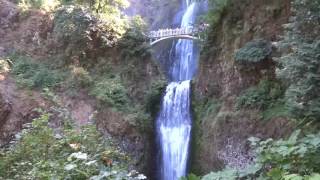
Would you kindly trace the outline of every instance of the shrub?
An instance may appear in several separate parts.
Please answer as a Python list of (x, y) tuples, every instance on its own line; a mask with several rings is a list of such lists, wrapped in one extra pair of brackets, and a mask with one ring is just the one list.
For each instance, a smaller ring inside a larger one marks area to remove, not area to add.
[[(98, 57), (103, 55), (107, 49), (116, 45), (118, 40), (123, 33), (123, 27), (116, 27), (117, 22), (102, 21), (89, 10), (87, 9), (74, 6), (64, 6), (55, 12), (54, 20), (53, 35), (56, 41), (61, 46), (64, 51), (65, 57), (68, 61), (64, 63), (67, 64), (73, 63), (87, 66), (95, 62), (90, 62), (90, 60), (94, 60)], [(71, 59), (74, 62), (70, 62)]]
[[(250, 139), (253, 145), (256, 146), (257, 159), (256, 162), (261, 164), (262, 171), (264, 176), (279, 177), (295, 177), (312, 176), (313, 173), (318, 173), (320, 172), (320, 158), (318, 155), (320, 152), (320, 134), (310, 134), (303, 137), (299, 139), (300, 129), (292, 134), (290, 138), (286, 140), (281, 140), (275, 141), (271, 139), (264, 141), (260, 141), (254, 137)], [(318, 174), (317, 177), (320, 177), (320, 175)]]
[(287, 54), (282, 56), (279, 61), (280, 65), (277, 74), (285, 83), (288, 87), (285, 94), (287, 102), (286, 103), (291, 115), (298, 120), (304, 120), (301, 122), (319, 121), (320, 117), (320, 98), (319, 94), (320, 86), (319, 72), (320, 60), (320, 12), (320, 1), (308, 0), (303, 1), (295, 0), (292, 3), (292, 8), (295, 13), (292, 22), (286, 25), (287, 29), (286, 35), (280, 45), (291, 48), (291, 51)]
[(152, 81), (151, 89), (147, 92), (146, 97), (146, 103), (145, 108), (146, 106), (146, 112), (148, 112), (154, 117), (156, 116), (160, 109), (162, 95), (166, 87), (166, 81), (160, 80), (159, 81), (153, 82)]
[(248, 89), (237, 98), (236, 102), (236, 106), (238, 109), (241, 108), (255, 108), (263, 110), (267, 109), (268, 107), (272, 107), (283, 95), (284, 90), (278, 82), (271, 81), (267, 80), (262, 80), (256, 87), (252, 87)]
[(285, 100), (281, 99), (275, 102), (270, 106), (262, 112), (262, 116), (264, 118), (262, 119), (269, 120), (275, 117), (290, 117), (290, 114), (287, 107), (285, 103)]
[(151, 55), (150, 45), (146, 42), (146, 38), (143, 33), (146, 29), (146, 25), (142, 18), (140, 16), (136, 16), (131, 20), (131, 23), (130, 27), (119, 41), (119, 45), (118, 48), (120, 49), (121, 55), (125, 60), (132, 60), (133, 58), (137, 58), (139, 59), (147, 57)]
[(218, 25), (230, 4), (232, 2), (229, 0), (209, 0), (208, 3), (209, 3), (208, 8), (209, 6), (208, 12), (204, 15), (199, 17), (198, 22), (205, 22), (211, 26), (204, 32), (200, 32), (199, 36), (200, 35), (203, 39), (204, 37), (204, 45), (201, 49), (203, 55), (207, 55), (215, 49), (211, 46), (214, 44), (215, 40), (214, 40), (217, 35), (216, 29), (214, 28), (218, 27)]
[(204, 101), (197, 105), (199, 107), (195, 107), (195, 111), (199, 118), (204, 119), (208, 118), (208, 117), (212, 116), (212, 114), (216, 115), (218, 112), (221, 106), (221, 102), (217, 99), (213, 98), (212, 99), (208, 99), (205, 101)]
[(152, 133), (153, 131), (153, 123), (152, 118), (149, 113), (145, 112), (145, 111), (142, 106), (137, 105), (133, 105), (129, 107), (128, 107), (126, 111), (125, 111), (127, 115), (126, 116), (126, 121), (130, 123), (133, 127), (135, 127), (142, 133)]
[(88, 87), (93, 84), (93, 80), (88, 71), (81, 67), (77, 67), (73, 66), (71, 68), (71, 75), (69, 81), (70, 81), (69, 84), (74, 87), (79, 87), (83, 88)]
[[(126, 178), (139, 179), (135, 176), (139, 173), (130, 176), (127, 171), (128, 156), (112, 144), (110, 140), (105, 139), (97, 132), (95, 127), (91, 125), (85, 126), (80, 129), (76, 130), (72, 128), (64, 129), (57, 134), (52, 128), (48, 127), (48, 122), (50, 118), (49, 114), (45, 113), (33, 121), (30, 129), (24, 130), (16, 145), (7, 150), (0, 150), (0, 178), (9, 179), (97, 179), (121, 179)], [(144, 177), (141, 173), (139, 177)]]
[(268, 59), (268, 58), (271, 54), (272, 51), (270, 43), (264, 40), (259, 39), (247, 43), (240, 49), (235, 53), (235, 59), (237, 63), (246, 64), (254, 63), (258, 63)]
[(200, 177), (197, 176), (193, 174), (189, 174), (188, 176), (180, 178), (180, 180), (201, 180)]
[(309, 134), (299, 138), (300, 131), (298, 130), (291, 135), (289, 139), (285, 140), (279, 140), (275, 141), (271, 139), (261, 141), (256, 138), (250, 138), (252, 146), (255, 147), (256, 157), (254, 163), (242, 170), (238, 170), (227, 168), (222, 171), (210, 173), (202, 178), (203, 180), (220, 179), (257, 179), (282, 179), (286, 180), (293, 179), (313, 179), (315, 180), (320, 178), (320, 160), (318, 155), (320, 152), (320, 134)]
[[(86, 52), (87, 48), (90, 43), (90, 34), (89, 27), (97, 22), (97, 19), (88, 12), (83, 8), (77, 8), (73, 6), (67, 6), (57, 10), (54, 17), (54, 21), (53, 36), (55, 37), (56, 41), (60, 43), (64, 47), (62, 47), (65, 51), (64, 53), (67, 58), (71, 60), (72, 58), (76, 61), (80, 61), (86, 57)], [(64, 63), (70, 63), (69, 61)], [(75, 63), (81, 63), (77, 62)]]
[(90, 95), (94, 96), (103, 103), (105, 103), (120, 110), (122, 110), (126, 108), (129, 101), (125, 87), (123, 86), (119, 77), (102, 77), (102, 78), (95, 80), (97, 81), (90, 91)]
[(320, 98), (319, 93), (320, 87), (319, 83), (320, 83), (318, 68), (320, 64), (320, 41), (312, 44), (300, 43), (296, 46), (296, 50), (290, 54), (281, 58), (281, 62), (282, 68), (278, 72), (278, 76), (285, 81), (288, 86), (288, 88), (285, 95), (287, 100), (287, 105), (292, 115), (297, 118), (302, 119), (307, 119), (311, 121), (319, 120), (320, 116)]
[(89, 7), (92, 11), (97, 13), (100, 14), (118, 14), (120, 9), (124, 9), (128, 7), (129, 7), (130, 4), (129, 1), (125, 0), (89, 0), (91, 1), (83, 0), (62, 0), (63, 3), (70, 4), (79, 4), (83, 6)]
[(211, 27), (215, 27), (218, 23), (222, 17), (223, 15), (223, 14), (230, 3), (230, 0), (209, 0), (209, 9), (210, 7), (208, 14), (205, 18), (208, 23), (210, 23)]
[(42, 9), (47, 11), (52, 10), (60, 4), (59, 0), (27, 0), (17, 0), (18, 6), (25, 10), (26, 10), (30, 8), (38, 9)]
[(210, 173), (206, 175), (202, 178), (200, 179), (205, 180), (236, 180), (238, 178), (237, 173), (237, 171), (232, 169), (224, 169), (223, 171), (215, 172)]
[(39, 88), (52, 87), (56, 87), (63, 79), (63, 75), (62, 73), (51, 69), (47, 66), (42, 64), (36, 63), (34, 63), (32, 59), (27, 57), (21, 56), (16, 56), (18, 57), (14, 57), (13, 62), (12, 73), (15, 75), (17, 83), (21, 86), (25, 86), (31, 88)]
[[(298, 41), (301, 40), (311, 42), (320, 40), (320, 1), (318, 0), (303, 0), (305, 1), (297, 0), (293, 0), (292, 3), (292, 10), (294, 13), (294, 19), (295, 19), (291, 24), (288, 30), (294, 33), (290, 35), (292, 35), (296, 37), (295, 38), (299, 37)], [(291, 34), (287, 34), (287, 36), (289, 35)]]

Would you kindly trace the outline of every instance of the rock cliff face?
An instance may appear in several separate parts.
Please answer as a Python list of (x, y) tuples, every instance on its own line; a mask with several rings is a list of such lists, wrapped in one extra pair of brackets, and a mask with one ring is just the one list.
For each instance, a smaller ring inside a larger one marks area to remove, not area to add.
[(8, 119), (8, 115), (10, 114), (11, 108), (10, 104), (6, 101), (4, 99), (1, 94), (0, 96), (0, 128), (5, 124)]
[(129, 1), (131, 5), (130, 6), (125, 12), (129, 15), (139, 15), (145, 19), (149, 25), (149, 28), (152, 29), (164, 28), (168, 28), (172, 26), (172, 22), (175, 22), (176, 14), (179, 10), (181, 8), (180, 5), (182, 1), (180, 0), (129, 0)]
[(46, 109), (46, 102), (40, 97), (39, 93), (35, 92), (29, 92), (19, 89), (15, 84), (14, 80), (6, 75), (5, 75), (3, 79), (0, 79), (0, 146), (5, 145), (13, 138), (15, 134), (21, 131), (23, 124), (30, 122), (33, 118), (37, 117), (38, 114), (35, 108), (41, 108)]
[(271, 43), (278, 41), (283, 33), (282, 25), (288, 22), (290, 15), (290, 0), (272, 0), (268, 1), (260, 0), (246, 0), (242, 1), (232, 0), (223, 12), (220, 21), (210, 31), (207, 45), (200, 60), (199, 72), (194, 84), (194, 89), (193, 100), (195, 120), (192, 169), (196, 172), (200, 173), (205, 173), (222, 168), (226, 164), (239, 167), (249, 162), (251, 156), (246, 140), (251, 136), (255, 136), (263, 138), (270, 137), (278, 138), (290, 133), (290, 126), (288, 122), (285, 118), (274, 118), (268, 121), (263, 121), (260, 114), (259, 110), (237, 110), (235, 107), (235, 100), (243, 91), (252, 86), (257, 85), (263, 78), (272, 79), (275, 77), (275, 65), (273, 58), (278, 54), (273, 52), (268, 58), (268, 63), (258, 66), (248, 64), (244, 70), (235, 61), (235, 52), (249, 42), (255, 39), (263, 39)]
[(50, 47), (46, 47), (52, 42), (49, 42), (48, 37), (51, 32), (49, 32), (52, 28), (52, 17), (50, 13), (46, 13), (43, 11), (37, 10), (33, 10), (27, 11), (22, 13), (16, 5), (16, 4), (6, 0), (0, 0), (0, 27), (1, 25), (0, 34), (0, 56), (4, 56), (9, 54), (15, 51), (20, 51), (27, 52), (35, 56), (47, 56), (50, 49)]
[[(117, 47), (101, 50), (97, 48), (90, 48), (92, 54), (99, 58), (94, 59), (96, 63), (108, 61), (107, 65), (102, 65), (92, 71), (105, 70), (106, 66), (111, 67), (115, 73), (120, 72), (127, 67), (127, 74), (121, 74), (123, 83), (128, 93), (127, 95), (134, 105), (141, 105), (141, 109), (137, 109), (136, 115), (128, 112), (120, 112), (111, 107), (101, 103), (93, 97), (88, 95), (88, 90), (82, 89), (77, 89), (77, 96), (70, 97), (67, 92), (66, 87), (60, 87), (55, 93), (59, 98), (61, 108), (66, 108), (71, 115), (76, 125), (84, 125), (90, 121), (91, 117), (95, 114), (95, 122), (99, 130), (107, 136), (114, 138), (122, 148), (132, 155), (132, 168), (145, 173), (148, 175), (152, 173), (153, 157), (153, 153), (152, 125), (147, 127), (149, 131), (142, 131), (135, 122), (140, 114), (144, 115), (144, 106), (147, 99), (147, 92), (151, 91), (153, 83), (162, 80), (162, 76), (157, 64), (153, 61), (151, 57), (147, 57), (133, 61), (128, 62), (123, 60), (121, 54), (121, 48)], [(53, 33), (54, 23), (53, 18), (54, 14), (37, 10), (31, 10), (22, 14), (15, 4), (5, 0), (0, 0), (0, 57), (4, 57), (15, 51), (33, 58), (40, 63), (40, 61), (62, 54), (66, 51), (55, 43), (53, 38), (54, 32)], [(23, 124), (29, 122), (37, 115), (34, 109), (39, 108), (50, 111), (51, 102), (43, 99), (41, 93), (36, 90), (25, 90), (16, 87), (15, 80), (8, 72), (7, 74), (0, 74), (0, 146), (8, 143), (17, 132), (21, 131)], [(144, 7), (142, 2), (134, 3), (135, 7), (133, 13), (147, 13), (151, 10), (144, 12)], [(148, 120), (151, 125), (153, 119), (148, 116), (143, 118)], [(96, 51), (103, 51), (104, 54), (97, 54)], [(58, 62), (49, 62), (53, 64)]]

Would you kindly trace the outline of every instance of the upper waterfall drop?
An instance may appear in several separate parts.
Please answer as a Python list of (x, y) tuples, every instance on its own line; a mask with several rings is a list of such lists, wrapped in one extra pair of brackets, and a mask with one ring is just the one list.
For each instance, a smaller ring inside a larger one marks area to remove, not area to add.
[[(197, 69), (197, 59), (194, 52), (194, 42), (190, 40), (180, 39), (177, 43), (175, 47), (175, 54), (173, 64), (170, 70), (172, 80), (175, 81), (191, 80), (193, 77)], [(182, 18), (181, 25), (182, 29), (183, 28), (189, 27), (194, 25), (196, 17), (198, 10), (198, 3), (194, 2), (190, 3), (192, 4), (186, 3), (189, 4)]]

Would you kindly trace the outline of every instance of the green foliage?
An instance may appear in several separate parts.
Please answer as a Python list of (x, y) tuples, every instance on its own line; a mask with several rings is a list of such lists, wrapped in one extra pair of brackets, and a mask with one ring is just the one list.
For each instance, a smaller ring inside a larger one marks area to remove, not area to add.
[(260, 39), (246, 43), (241, 49), (239, 49), (235, 54), (235, 58), (236, 62), (243, 64), (256, 63), (262, 62), (262, 61), (266, 60), (271, 53), (272, 52), (271, 45), (270, 43), (264, 40)]
[(301, 131), (297, 131), (292, 134), (290, 138), (286, 140), (281, 140), (275, 141), (271, 139), (264, 141), (260, 142), (255, 139), (252, 139), (252, 144), (256, 146), (257, 158), (257, 163), (262, 164), (263, 176), (274, 177), (286, 177), (294, 175), (302, 177), (305, 176), (310, 176), (315, 173), (320, 173), (320, 156), (318, 155), (320, 152), (320, 134), (311, 134), (304, 136), (306, 137), (298, 138)]
[(189, 174), (187, 177), (183, 177), (179, 179), (181, 180), (201, 180), (200, 177), (197, 176), (193, 174)]
[(320, 117), (320, 98), (319, 94), (320, 86), (320, 78), (319, 74), (320, 58), (320, 1), (316, 0), (310, 0), (300, 1), (296, 0), (292, 3), (295, 14), (294, 19), (296, 20), (286, 25), (287, 31), (285, 38), (280, 45), (291, 49), (289, 54), (282, 56), (279, 61), (280, 65), (277, 75), (285, 82), (288, 88), (285, 95), (287, 100), (287, 105), (290, 113), (295, 119), (302, 120), (305, 122), (312, 121), (319, 121)]
[(102, 78), (95, 80), (97, 81), (94, 85), (92, 89), (90, 91), (90, 95), (94, 96), (103, 103), (105, 103), (111, 106), (121, 110), (126, 108), (128, 104), (129, 100), (127, 95), (127, 91), (121, 82), (120, 78), (116, 76), (112, 77), (100, 77)]
[(237, 175), (236, 170), (229, 169), (225, 169), (225, 170), (217, 172), (213, 172), (204, 176), (204, 177), (200, 179), (204, 180), (235, 180), (237, 179)]
[(230, 0), (209, 0), (209, 6), (210, 8), (208, 13), (205, 19), (212, 27), (215, 27), (219, 22), (223, 15), (223, 14), (228, 6), (229, 6), (230, 2)]
[[(65, 7), (58, 9), (54, 17), (54, 23), (53, 34), (56, 40), (64, 51), (64, 56), (67, 61), (62, 63), (62, 65), (71, 63), (81, 65), (85, 65), (87, 66), (94, 63), (96, 58), (103, 55), (107, 49), (116, 45), (119, 38), (124, 32), (126, 27), (120, 23), (123, 20), (119, 18), (117, 22), (106, 21), (102, 21), (88, 10), (87, 9), (73, 6), (65, 6)], [(91, 59), (94, 62), (90, 62)]]
[(216, 114), (220, 108), (221, 106), (221, 102), (216, 99), (212, 99), (208, 100), (209, 101), (203, 103), (201, 107), (200, 107), (195, 110), (200, 111), (197, 113), (201, 113), (199, 115), (202, 117), (208, 117), (212, 115), (210, 114)]
[[(293, 10), (295, 20), (289, 25), (289, 34), (286, 35), (289, 36), (295, 36), (294, 39), (297, 38), (301, 40), (311, 42), (320, 40), (320, 1), (318, 0), (293, 0), (292, 3), (292, 12)], [(302, 41), (297, 41), (298, 43)]]
[(147, 92), (146, 99), (146, 112), (149, 112), (153, 118), (154, 117), (155, 117), (159, 111), (160, 110), (161, 100), (162, 95), (166, 87), (167, 83), (166, 81), (160, 80), (158, 81), (152, 82), (151, 89)]
[(152, 133), (153, 131), (153, 117), (151, 117), (150, 113), (146, 112), (142, 105), (131, 104), (131, 106), (124, 107), (126, 108), (124, 109), (119, 109), (126, 113), (125, 119), (128, 123), (134, 127), (142, 133)]
[(276, 100), (278, 101), (274, 103), (262, 112), (262, 115), (263, 119), (268, 120), (269, 120), (275, 117), (289, 117), (290, 115), (290, 114), (286, 105), (285, 104), (284, 100)]
[(131, 20), (131, 24), (130, 27), (126, 32), (121, 39), (120, 39), (118, 48), (120, 49), (121, 55), (125, 60), (132, 60), (133, 58), (137, 58), (142, 59), (140, 58), (145, 58), (151, 55), (151, 52), (150, 47), (148, 43), (146, 43), (146, 37), (144, 36), (144, 32), (146, 29), (146, 25), (142, 18), (140, 16), (136, 16)]
[(17, 2), (20, 8), (22, 8), (24, 10), (31, 9), (29, 8), (39, 9), (48, 10), (46, 11), (52, 10), (57, 6), (60, 4), (59, 0), (17, 0)]
[(246, 90), (242, 95), (237, 98), (236, 106), (238, 109), (241, 108), (254, 108), (264, 110), (278, 103), (279, 103), (278, 99), (282, 98), (283, 94), (283, 88), (278, 82), (266, 80), (262, 80), (256, 87), (252, 87)]
[(73, 66), (71, 68), (71, 75), (69, 79), (67, 80), (69, 87), (76, 88), (76, 87), (83, 88), (89, 87), (94, 83), (93, 79), (90, 75), (88, 71), (81, 67), (77, 67)]
[(127, 178), (138, 179), (127, 175), (126, 169), (126, 165), (129, 160), (127, 156), (123, 153), (109, 141), (104, 140), (93, 125), (83, 126), (80, 131), (72, 128), (65, 129), (56, 134), (52, 128), (48, 127), (50, 115), (45, 113), (33, 121), (31, 127), (23, 131), (21, 137), (16, 145), (8, 150), (0, 151), (0, 178), (9, 179), (90, 179), (101, 179), (105, 178), (110, 179), (120, 179)]
[(209, 9), (206, 15), (201, 16), (198, 18), (198, 22), (205, 22), (205, 23), (210, 25), (208, 30), (205, 31), (200, 33), (201, 37), (206, 40), (205, 41), (204, 45), (202, 48), (202, 54), (204, 55), (208, 55), (208, 53), (213, 51), (212, 46), (214, 44), (212, 38), (213, 40), (216, 35), (216, 29), (215, 29), (218, 25), (231, 2), (230, 0), (209, 0)]
[(150, 56), (150, 50), (149, 46), (145, 41), (144, 31), (146, 30), (146, 25), (141, 17), (137, 16), (131, 18), (130, 20), (123, 16), (115, 12), (93, 13), (89, 8), (85, 8), (87, 3), (106, 3), (105, 6), (112, 6), (115, 8), (120, 8), (124, 3), (120, 0), (108, 1), (110, 0), (102, 0), (100, 1), (79, 1), (69, 2), (72, 4), (81, 4), (82, 6), (78, 6), (70, 5), (59, 8), (56, 12), (54, 18), (54, 22), (53, 35), (59, 49), (64, 50), (59, 54), (64, 54), (64, 58), (59, 58), (64, 62), (59, 62), (60, 65), (72, 64), (78, 66), (90, 68), (97, 64), (99, 59), (102, 57), (109, 56), (116, 58), (115, 54), (111, 54), (117, 50), (118, 50), (121, 58), (128, 61), (134, 59), (140, 59)]
[(271, 139), (261, 141), (256, 138), (250, 138), (252, 146), (255, 147), (256, 157), (254, 163), (250, 165), (246, 168), (241, 170), (230, 169), (226, 168), (225, 170), (211, 173), (203, 177), (202, 180), (227, 179), (281, 179), (285, 180), (300, 179), (318, 179), (320, 176), (320, 156), (318, 155), (320, 152), (320, 134), (309, 134), (299, 138), (300, 131), (296, 131), (286, 140), (279, 140), (275, 141)]
[(33, 62), (34, 60), (28, 57), (22, 56), (13, 56), (12, 60), (13, 60), (12, 74), (14, 75), (18, 84), (23, 87), (35, 88), (56, 87), (63, 79), (63, 74), (55, 70), (50, 69), (48, 66), (38, 63)]
[(130, 4), (129, 1), (125, 0), (84, 0), (63, 0), (64, 3), (71, 4), (76, 4), (88, 7), (94, 12), (102, 14), (116, 14), (114, 13), (120, 14), (120, 10), (127, 8)]
[(307, 119), (310, 121), (315, 121), (319, 120), (320, 116), (320, 98), (319, 93), (320, 87), (320, 78), (318, 70), (320, 63), (320, 41), (312, 44), (302, 43), (297, 44), (295, 51), (288, 55), (281, 58), (281, 61), (283, 68), (278, 71), (279, 77), (283, 79), (288, 84), (288, 88), (285, 95), (287, 99), (287, 105), (291, 114), (295, 117), (301, 119)]

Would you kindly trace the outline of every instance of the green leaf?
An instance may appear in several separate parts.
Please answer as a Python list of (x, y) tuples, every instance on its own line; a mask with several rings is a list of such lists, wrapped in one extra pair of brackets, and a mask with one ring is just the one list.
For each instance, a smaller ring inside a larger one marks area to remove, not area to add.
[(301, 132), (301, 130), (296, 130), (296, 131), (292, 133), (292, 134), (289, 138), (288, 142), (292, 144), (296, 143), (297, 140), (299, 135)]
[(289, 174), (291, 175), (286, 175), (282, 178), (284, 178), (284, 180), (301, 180), (305, 179), (301, 176), (297, 174)]
[(274, 180), (280, 180), (283, 175), (283, 171), (281, 169), (275, 168), (273, 169), (271, 169), (267, 174), (268, 176)]
[(309, 180), (320, 180), (320, 174), (316, 173), (312, 174), (308, 179)]

